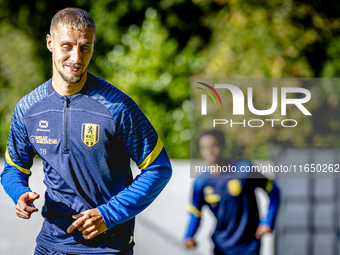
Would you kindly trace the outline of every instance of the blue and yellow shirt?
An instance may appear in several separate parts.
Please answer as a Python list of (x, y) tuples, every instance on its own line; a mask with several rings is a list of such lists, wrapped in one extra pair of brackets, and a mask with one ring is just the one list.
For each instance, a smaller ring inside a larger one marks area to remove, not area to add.
[[(1, 182), (5, 190), (15, 203), (24, 192), (30, 191), (28, 179), (34, 156), (39, 155), (43, 162), (45, 176), (44, 181), (46, 186), (45, 203), (42, 212), (45, 220), (36, 243), (61, 252), (81, 254), (127, 252), (133, 249), (134, 217), (151, 203), (163, 189), (170, 178), (172, 172), (170, 162), (162, 143), (153, 127), (134, 101), (115, 87), (103, 80), (88, 73), (86, 82), (80, 93), (70, 96), (61, 96), (52, 88), (52, 79), (46, 82), (21, 99), (13, 112), (5, 159), (5, 167), (1, 175)], [(85, 240), (77, 229), (70, 234), (65, 231), (73, 221), (71, 216), (92, 208), (98, 207), (109, 230), (91, 240)], [(134, 180), (130, 168), (130, 157), (142, 171)]]
[[(217, 222), (215, 230), (212, 236), (213, 241), (217, 249), (225, 254), (259, 254), (260, 240), (255, 239), (255, 231), (260, 224), (264, 224), (273, 229), (279, 205), (279, 190), (275, 183), (271, 180), (266, 178), (259, 173), (251, 173), (241, 172), (241, 167), (251, 166), (250, 162), (246, 160), (229, 160), (230, 166), (235, 166), (237, 170), (235, 173), (230, 172), (214, 177), (208, 173), (203, 175), (195, 180), (193, 191), (192, 201), (189, 207), (190, 218), (185, 238), (193, 237), (199, 226), (201, 218), (201, 211), (203, 206), (208, 206), (216, 218)], [(267, 214), (260, 221), (254, 189), (258, 187), (261, 188), (267, 192), (270, 198), (270, 203)]]

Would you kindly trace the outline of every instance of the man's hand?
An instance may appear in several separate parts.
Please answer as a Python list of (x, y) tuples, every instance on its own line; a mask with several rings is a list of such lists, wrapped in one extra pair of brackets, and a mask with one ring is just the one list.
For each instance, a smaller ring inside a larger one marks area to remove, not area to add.
[(188, 238), (186, 239), (185, 239), (184, 243), (184, 247), (187, 248), (193, 248), (197, 246), (197, 244), (193, 238)]
[(82, 232), (84, 239), (91, 239), (107, 230), (107, 228), (100, 212), (96, 207), (95, 209), (91, 209), (72, 216), (72, 217), (77, 220), (73, 222), (67, 230), (69, 234), (74, 230), (75, 230), (77, 227), (80, 232)]
[(39, 209), (34, 206), (33, 202), (40, 197), (40, 195), (34, 192), (24, 192), (19, 198), (15, 207), (16, 211), (16, 215), (21, 218), (25, 219), (29, 219), (32, 213), (39, 211), (37, 210)]
[(262, 236), (267, 233), (271, 233), (272, 231), (272, 230), (269, 226), (265, 225), (259, 225), (256, 230), (255, 235), (255, 236), (257, 239), (261, 239)]

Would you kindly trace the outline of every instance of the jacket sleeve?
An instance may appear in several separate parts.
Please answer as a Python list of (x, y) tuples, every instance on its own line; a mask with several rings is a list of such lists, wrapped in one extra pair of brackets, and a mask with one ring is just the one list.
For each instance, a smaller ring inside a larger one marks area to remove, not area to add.
[(130, 155), (130, 156), (137, 164), (141, 172), (133, 181), (130, 185), (109, 200), (108, 203), (101, 205), (98, 208), (102, 215), (106, 225), (109, 229), (116, 225), (124, 222), (134, 217), (153, 202), (167, 184), (172, 174), (172, 170), (170, 161), (161, 141), (150, 123), (135, 103), (131, 100), (129, 104), (116, 120), (116, 131)]
[(267, 214), (260, 220), (260, 224), (263, 224), (268, 226), (272, 229), (274, 229), (276, 217), (277, 217), (279, 207), (280, 203), (280, 191), (276, 183), (269, 179), (267, 179), (267, 183), (265, 191), (267, 192), (270, 199), (270, 203), (269, 205)]
[(14, 111), (11, 120), (10, 130), (8, 140), (6, 152), (5, 156), (5, 160), (4, 169), (1, 174), (1, 183), (3, 187), (7, 194), (11, 197), (15, 204), (21, 195), (26, 192), (30, 191), (30, 188), (28, 186), (28, 179), (31, 174), (30, 168), (31, 168), (35, 154), (35, 153), (28, 139), (26, 131), (24, 127), (23, 119), (23, 112), (21, 108), (20, 101)]
[(278, 213), (280, 202), (280, 192), (279, 188), (273, 180), (267, 178), (263, 175), (257, 172), (253, 172), (251, 178), (252, 176), (251, 180), (254, 186), (254, 188), (259, 187), (263, 189), (268, 195), (270, 200), (270, 203), (268, 209), (267, 214), (262, 217), (259, 223), (261, 225), (266, 225), (270, 227), (272, 229), (274, 229), (275, 223), (276, 218)]
[(192, 202), (188, 207), (189, 216), (189, 220), (186, 233), (184, 237), (184, 239), (191, 238), (194, 236), (200, 224), (201, 218), (201, 210), (204, 204), (204, 199), (202, 194), (201, 181), (204, 179), (197, 179), (194, 184), (192, 198)]

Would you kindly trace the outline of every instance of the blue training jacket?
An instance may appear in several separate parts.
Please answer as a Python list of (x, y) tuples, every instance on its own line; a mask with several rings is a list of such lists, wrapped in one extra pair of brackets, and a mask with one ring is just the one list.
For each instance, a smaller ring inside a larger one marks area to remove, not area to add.
[[(170, 178), (172, 172), (170, 162), (162, 143), (153, 127), (132, 99), (107, 82), (88, 73), (85, 85), (79, 93), (71, 96), (61, 96), (52, 88), (52, 79), (46, 82), (21, 99), (13, 112), (5, 159), (5, 167), (1, 175), (1, 182), (6, 192), (15, 203), (24, 192), (30, 191), (28, 179), (34, 156), (38, 154), (43, 161), (45, 177), (44, 182), (46, 186), (45, 201), (42, 213), (45, 220), (37, 240), (38, 244), (64, 253), (87, 254), (101, 254), (127, 252), (133, 250), (134, 217), (149, 205), (163, 189)], [(85, 240), (77, 229), (69, 235), (66, 231), (74, 220), (71, 216), (92, 208), (98, 208), (102, 215), (108, 230), (91, 240)], [(134, 180), (130, 168), (131, 157), (142, 171)]]
[[(207, 205), (213, 213), (217, 220), (216, 228), (212, 236), (212, 238), (217, 250), (224, 254), (231, 255), (238, 254), (242, 255), (259, 254), (260, 240), (255, 238), (255, 231), (260, 224), (266, 225), (273, 229), (280, 202), (279, 189), (273, 181), (256, 172), (254, 173), (241, 172), (252, 165), (248, 160), (229, 160), (230, 166), (234, 166), (238, 170), (234, 173), (230, 172), (219, 175), (215, 177), (209, 173), (202, 174), (201, 178), (196, 179), (194, 185), (192, 201), (188, 208), (190, 216), (188, 228), (184, 238), (192, 238), (196, 232), (200, 224), (202, 207)], [(270, 199), (270, 203), (267, 214), (260, 220), (254, 191), (258, 186), (268, 193)]]

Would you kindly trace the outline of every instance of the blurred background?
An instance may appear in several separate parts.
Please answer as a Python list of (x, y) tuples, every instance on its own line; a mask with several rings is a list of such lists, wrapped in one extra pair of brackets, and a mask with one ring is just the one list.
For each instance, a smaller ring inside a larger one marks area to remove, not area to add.
[[(178, 245), (178, 250), (170, 254), (181, 254), (180, 241), (184, 233), (186, 221), (185, 207), (189, 200), (192, 179), (189, 175), (190, 139), (190, 77), (263, 78), (334, 78), (340, 75), (340, 5), (338, 1), (300, 0), (238, 0), (164, 0), (160, 1), (142, 0), (113, 1), (109, 0), (80, 0), (58, 1), (36, 0), (0, 0), (0, 158), (5, 151), (12, 111), (20, 98), (51, 77), (52, 71), (51, 53), (46, 48), (46, 36), (49, 32), (50, 21), (57, 11), (66, 7), (78, 7), (87, 10), (96, 22), (97, 29), (95, 49), (89, 71), (113, 84), (135, 100), (154, 126), (174, 163), (174, 178), (169, 184), (168, 192), (158, 198), (162, 206), (153, 205), (140, 216), (142, 225), (151, 232), (146, 232), (146, 248), (152, 249), (152, 238), (163, 237), (164, 247)], [(252, 136), (255, 149), (241, 143), (233, 149), (248, 159), (272, 160), (267, 148), (273, 144), (287, 147), (298, 148), (314, 147), (331, 149), (340, 148), (339, 139), (333, 139), (340, 136), (339, 107), (340, 86), (329, 86), (325, 84), (311, 89), (315, 103), (311, 111), (314, 121), (303, 123), (294, 137), (278, 132), (270, 136)], [(26, 229), (24, 221), (14, 217), (14, 205), (1, 189), (1, 200), (6, 210), (0, 212), (1, 224), (6, 223), (7, 231), (15, 236), (19, 229)], [(1, 254), (15, 254), (12, 249), (18, 249), (25, 238), (20, 238), (20, 244), (14, 246), (2, 235), (0, 239)], [(335, 212), (338, 217), (338, 196), (333, 197), (333, 190), (332, 195), (326, 196), (330, 204), (336, 202)], [(40, 229), (40, 224), (32, 224), (24, 234), (31, 235), (34, 243), (36, 233), (29, 232), (34, 228)], [(141, 252), (135, 254), (166, 254), (157, 250)], [(157, 223), (164, 224), (169, 213), (172, 219), (167, 226), (151, 225)], [(44, 185), (33, 171), (32, 179), (37, 178), (38, 187)], [(199, 254), (208, 254), (210, 241), (206, 238), (207, 248)], [(292, 247), (292, 254), (299, 254), (288, 240), (285, 245)], [(335, 234), (333, 242), (338, 242), (338, 230)], [(211, 229), (213, 224), (208, 218), (207, 227)], [(38, 158), (37, 171), (42, 171)], [(229, 138), (228, 145), (233, 145), (233, 138)], [(306, 231), (315, 229), (307, 224)], [(169, 209), (162, 205), (169, 201)], [(289, 219), (295, 215), (293, 210)], [(171, 252), (171, 248), (162, 248)], [(273, 250), (266, 254), (275, 254)], [(285, 184), (281, 183), (283, 191)]]

